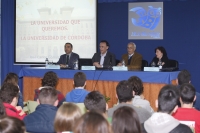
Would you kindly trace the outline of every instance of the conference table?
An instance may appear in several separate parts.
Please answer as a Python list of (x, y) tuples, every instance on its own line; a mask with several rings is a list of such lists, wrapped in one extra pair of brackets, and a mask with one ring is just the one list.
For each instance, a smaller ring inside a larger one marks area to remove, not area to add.
[(25, 68), (22, 68), (19, 73), (19, 77), (24, 79), (23, 80), (23, 89), (24, 101), (31, 100), (35, 99), (34, 98), (34, 90), (40, 87), (41, 87), (41, 80), (45, 73), (49, 71), (53, 71), (54, 72), (58, 75), (59, 79), (56, 89), (62, 92), (64, 96), (70, 91), (74, 88), (73, 81), (73, 77), (75, 73), (80, 72), (84, 72), (86, 75), (87, 80), (86, 83), (85, 89), (89, 91), (91, 91), (96, 90), (100, 92), (105, 96), (111, 98), (108, 102), (109, 107), (111, 107), (118, 102), (117, 98), (116, 97), (116, 87), (120, 80), (126, 80), (130, 77), (133, 76), (137, 76), (143, 81), (144, 91), (143, 96), (148, 100), (155, 111), (156, 111), (155, 102), (158, 96), (158, 94), (160, 90), (164, 85), (169, 84), (175, 84), (175, 79), (176, 79), (179, 72), (180, 71), (166, 72), (155, 72), (133, 71), (117, 71), (95, 70), (73, 70), (51, 69), (46, 69), (43, 67), (30, 67)]

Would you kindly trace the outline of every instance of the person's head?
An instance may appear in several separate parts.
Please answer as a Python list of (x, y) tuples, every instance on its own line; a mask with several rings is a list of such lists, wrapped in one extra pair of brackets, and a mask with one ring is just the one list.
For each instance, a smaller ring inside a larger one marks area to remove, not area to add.
[(190, 75), (189, 71), (185, 70), (181, 70), (183, 71), (179, 72), (177, 79), (177, 84), (180, 85), (184, 84), (185, 83), (190, 83), (191, 81), (191, 73)]
[(17, 118), (13, 117), (6, 116), (1, 118), (0, 119), (0, 132), (3, 133), (25, 133), (26, 131), (24, 122)]
[(155, 47), (155, 51), (156, 57), (160, 59), (161, 58), (164, 56), (167, 56), (167, 53), (164, 47), (160, 46), (156, 48)]
[(19, 88), (15, 85), (11, 83), (6, 83), (1, 87), (0, 94), (0, 98), (2, 101), (2, 102), (10, 104), (13, 106), (16, 106), (18, 102), (19, 92)]
[(84, 104), (87, 110), (91, 111), (92, 110), (96, 110), (100, 112), (101, 113), (105, 113), (106, 111), (106, 102), (105, 97), (99, 92), (97, 91), (93, 91), (91, 92), (85, 97)]
[(42, 86), (48, 86), (55, 87), (56, 86), (58, 81), (58, 77), (56, 73), (52, 71), (48, 71), (50, 72), (46, 72), (42, 80)]
[(77, 122), (75, 127), (74, 128), (73, 133), (112, 133), (112, 130), (110, 125), (106, 119), (99, 113), (92, 111), (85, 113)]
[(61, 105), (58, 110), (55, 117), (54, 124), (54, 128), (56, 132), (71, 131), (73, 130), (74, 123), (81, 117), (81, 111), (78, 106), (72, 103), (65, 103)]
[(82, 72), (77, 72), (74, 76), (74, 86), (77, 87), (84, 87), (86, 84), (86, 75)]
[(127, 103), (125, 102), (130, 102), (131, 101), (133, 97), (133, 92), (132, 94), (133, 90), (129, 82), (125, 80), (122, 81), (120, 81), (117, 86), (116, 88), (117, 98), (118, 98), (120, 103), (124, 102)]
[(6, 83), (11, 83), (18, 86), (18, 75), (14, 73), (8, 73), (5, 79), (4, 80), (3, 84)]
[(133, 54), (136, 49), (136, 47), (135, 43), (131, 42), (129, 42), (127, 46), (127, 51), (129, 55)]
[(161, 112), (171, 114), (176, 111), (176, 110), (178, 106), (177, 106), (179, 99), (179, 91), (177, 87), (173, 85), (164, 85), (166, 86), (162, 87), (159, 93), (158, 98), (158, 112)]
[(48, 86), (44, 86), (40, 91), (38, 98), (38, 100), (37, 100), (39, 104), (46, 104), (56, 106), (58, 105), (58, 101), (57, 92), (55, 88)]
[(133, 76), (128, 79), (128, 80), (131, 86), (132, 87), (135, 94), (136, 95), (141, 95), (143, 92), (143, 85), (142, 81), (139, 77), (135, 76)]
[(181, 104), (193, 104), (194, 100), (195, 102), (196, 96), (195, 97), (196, 92), (195, 89), (193, 85), (189, 83), (184, 83), (186, 84), (181, 85), (180, 90), (180, 100)]
[(0, 118), (7, 115), (6, 114), (5, 108), (2, 101), (0, 99)]
[(71, 43), (67, 42), (64, 47), (65, 51), (66, 54), (70, 54), (71, 53), (73, 49), (73, 45)]
[(121, 107), (114, 111), (114, 113), (112, 119), (112, 128), (114, 133), (141, 133), (141, 130), (140, 123), (138, 115), (133, 108), (126, 106), (122, 106), (124, 107)]
[(109, 43), (105, 40), (102, 40), (100, 43), (100, 52), (101, 54), (105, 54), (107, 51), (109, 47)]

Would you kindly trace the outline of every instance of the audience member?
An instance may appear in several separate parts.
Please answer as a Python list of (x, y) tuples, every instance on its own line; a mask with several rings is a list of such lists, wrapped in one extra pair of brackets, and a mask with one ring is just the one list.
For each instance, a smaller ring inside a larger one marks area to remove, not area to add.
[[(8, 73), (2, 84), (9, 83), (11, 83), (19, 87), (18, 84), (18, 79), (19, 79), (17, 74), (13, 73)], [(18, 105), (22, 107), (23, 109), (23, 96), (21, 92), (19, 92)]]
[(122, 66), (123, 65), (122, 62), (123, 60), (125, 64), (124, 65), (128, 67), (129, 70), (141, 70), (142, 64), (142, 55), (138, 53), (134, 50), (136, 50), (136, 44), (132, 42), (129, 42), (127, 46), (127, 54), (122, 55), (122, 57), (121, 61), (118, 65), (118, 66)]
[(138, 107), (132, 105), (133, 92), (132, 92), (133, 90), (129, 82), (124, 80), (119, 82), (116, 88), (117, 97), (119, 101), (119, 104), (115, 106), (112, 108), (108, 109), (108, 117), (112, 117), (115, 110), (116, 110), (121, 107), (126, 106), (133, 108), (137, 113), (139, 117), (140, 122), (143, 123), (151, 116), (151, 113), (145, 109)]
[(163, 69), (164, 68), (171, 66), (170, 65), (167, 55), (167, 53), (164, 47), (160, 46), (156, 48), (155, 51), (156, 56), (153, 58), (150, 64), (152, 66), (156, 66), (157, 67), (161, 65)]
[(85, 113), (77, 122), (75, 127), (74, 128), (73, 133), (113, 133), (112, 130), (112, 129), (110, 125), (106, 119), (99, 113), (92, 111), (88, 111), (90, 112)]
[(35, 132), (46, 133), (50, 133), (55, 132), (54, 129), (54, 119), (57, 111), (58, 99), (57, 92), (55, 88), (48, 86), (44, 86), (40, 91), (39, 96), (37, 101), (39, 104), (36, 108), (35, 112), (32, 113), (25, 117), (23, 121), (24, 121), (27, 131), (28, 132)]
[[(41, 89), (45, 87), (43, 86), (50, 86), (54, 88), (56, 87), (58, 81), (58, 77), (56, 73), (52, 71), (48, 71), (50, 72), (46, 72), (42, 80), (42, 87), (39, 87), (41, 88), (35, 90), (34, 100), (36, 101), (38, 99), (38, 95), (39, 95)], [(59, 104), (58, 102), (58, 107), (65, 101), (65, 97), (64, 96), (60, 91), (56, 90), (58, 98)]]
[(60, 106), (56, 114), (55, 120), (54, 123), (54, 127), (56, 132), (70, 131), (71, 132), (73, 130), (74, 124), (81, 116), (81, 111), (78, 106), (72, 103), (64, 103), (64, 104)]
[(74, 62), (78, 61), (79, 59), (79, 55), (75, 53), (72, 52), (73, 48), (73, 45), (72, 44), (68, 42), (68, 44), (67, 42), (64, 46), (64, 49), (66, 54), (61, 55), (58, 62), (56, 63), (59, 64), (61, 68), (67, 68), (65, 67), (73, 68), (74, 64)]
[(9, 117), (10, 116), (18, 118), (22, 120), (26, 115), (22, 109), (21, 106), (17, 106), (18, 99), (19, 95), (19, 88), (15, 85), (11, 83), (6, 83), (1, 87), (0, 94), (0, 98), (2, 101), (6, 111), (6, 113)]
[(175, 86), (171, 85), (165, 85), (160, 91), (158, 97), (158, 102), (157, 100), (158, 108), (158, 112), (155, 112), (146, 122), (145, 120), (144, 127), (145, 131), (149, 133), (156, 133), (160, 132), (165, 133), (192, 133), (191, 129), (187, 126), (183, 124), (180, 124), (180, 122), (171, 116), (176, 111), (178, 107), (177, 105), (179, 98), (179, 92), (177, 88)]
[(200, 112), (197, 110), (193, 108), (193, 102), (194, 102), (196, 98), (195, 93), (195, 89), (191, 84), (187, 83), (186, 83), (182, 85), (181, 84), (180, 91), (180, 99), (181, 107), (173, 114), (174, 118), (178, 119), (181, 123), (186, 124), (192, 128), (193, 129), (195, 129), (195, 133), (200, 133)]
[(134, 110), (133, 108), (126, 106), (122, 106), (124, 107), (121, 107), (114, 111), (113, 117), (112, 120), (112, 128), (114, 133), (141, 133), (141, 127), (138, 115), (137, 114)]
[(110, 47), (109, 43), (105, 40), (102, 40), (100, 43), (100, 52), (94, 54), (92, 58), (93, 66), (98, 67), (96, 68), (101, 68), (105, 67), (106, 68), (111, 67), (116, 65), (116, 62), (115, 55), (108, 51), (109, 47)]
[(145, 109), (151, 113), (155, 112), (154, 111), (150, 105), (149, 101), (145, 100), (143, 94), (143, 87), (144, 89), (142, 81), (139, 77), (135, 76), (133, 76), (128, 79), (128, 80), (130, 84), (133, 89), (134, 98), (132, 100), (132, 104), (137, 107), (141, 107)]
[(5, 108), (1, 100), (0, 101), (0, 118), (6, 116), (6, 113)]
[(86, 75), (82, 72), (77, 72), (74, 76), (74, 84), (75, 88), (66, 95), (66, 102), (82, 103), (83, 103), (85, 98), (89, 92), (86, 90), (84, 88), (86, 84)]
[[(178, 86), (179, 89), (181, 85), (185, 83), (191, 83), (191, 73), (190, 75), (189, 71), (185, 70), (181, 70), (183, 71), (179, 72), (178, 76), (176, 80), (176, 82)], [(193, 104), (193, 105), (196, 109), (200, 111), (200, 93), (196, 92), (195, 95), (196, 93), (196, 99), (194, 103)], [(179, 105), (180, 107), (180, 102)]]
[(18, 119), (18, 118), (6, 116), (2, 118), (0, 118), (0, 133), (25, 133), (26, 129), (25, 128), (24, 122)]

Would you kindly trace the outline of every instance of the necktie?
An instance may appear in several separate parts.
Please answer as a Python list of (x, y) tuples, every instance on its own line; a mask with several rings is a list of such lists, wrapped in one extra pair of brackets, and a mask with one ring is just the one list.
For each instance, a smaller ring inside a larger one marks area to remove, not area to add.
[(66, 64), (70, 63), (69, 62), (69, 55), (67, 55)]
[(131, 61), (132, 56), (129, 56), (128, 63), (129, 66)]

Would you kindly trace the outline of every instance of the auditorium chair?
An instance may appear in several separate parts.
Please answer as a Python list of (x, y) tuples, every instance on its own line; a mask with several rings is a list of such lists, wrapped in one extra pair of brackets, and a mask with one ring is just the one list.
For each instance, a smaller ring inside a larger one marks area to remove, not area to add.
[(179, 67), (179, 64), (177, 60), (169, 59), (169, 63), (170, 67), (173, 67), (177, 69), (178, 71)]
[(148, 67), (148, 61), (144, 60), (142, 60), (142, 64), (141, 69), (143, 72), (144, 68), (144, 67)]

